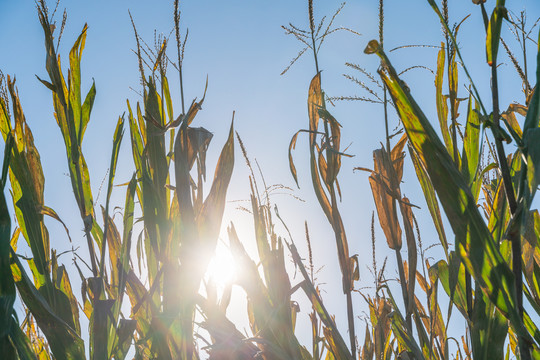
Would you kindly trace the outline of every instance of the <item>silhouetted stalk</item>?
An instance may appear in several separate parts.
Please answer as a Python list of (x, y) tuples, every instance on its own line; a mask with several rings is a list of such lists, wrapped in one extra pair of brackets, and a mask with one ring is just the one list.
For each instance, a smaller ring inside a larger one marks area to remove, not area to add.
[[(513, 187), (510, 173), (500, 132), (500, 125), (498, 87), (497, 67), (496, 54), (494, 54), (491, 66), (492, 84), (492, 100), (493, 104), (492, 133), (495, 140), (496, 150), (502, 179), (512, 218), (516, 215), (517, 209), (517, 203)], [(515, 282), (515, 292), (518, 310), (520, 316), (523, 322), (523, 293), (522, 266), (521, 243), (520, 231), (510, 231), (508, 235), (512, 248), (512, 266)], [(522, 336), (518, 334), (518, 344), (520, 351), (521, 359), (530, 359), (530, 345)], [(486, 30), (488, 29), (487, 13), (483, 4), (481, 4), (481, 8)], [(497, 0), (497, 7), (502, 1)], [(504, 0), (501, 5), (504, 6)]]
[[(498, 88), (497, 69), (495, 58), (492, 67), (492, 86), (493, 108), (493, 126), (492, 131), (495, 141), (504, 188), (509, 205), (512, 218), (516, 215), (517, 209), (517, 204), (512, 183), (510, 172), (499, 130), (500, 126)], [(520, 316), (523, 322), (523, 287), (522, 272), (521, 235), (519, 231), (509, 231), (508, 236), (512, 246), (512, 268), (515, 280), (515, 290), (517, 305)], [(524, 359), (530, 359), (530, 347), (528, 343), (522, 336), (518, 335), (518, 340), (521, 358)]]
[[(348, 267), (342, 267), (342, 274), (343, 290), (346, 296), (348, 324), (350, 341), (351, 352), (354, 359), (356, 356), (356, 340), (354, 322), (354, 314), (352, 300), (352, 291), (351, 287), (352, 281), (351, 276), (347, 271)], [(344, 255), (344, 249), (340, 249), (340, 244), (343, 244), (342, 239), (345, 235), (340, 215), (337, 206), (337, 201), (334, 187), (333, 183), (329, 184), (332, 210), (332, 227), (335, 234), (336, 242), (338, 249), (338, 256)], [(314, 19), (313, 0), (308, 0), (308, 9), (311, 40), (316, 70), (316, 74), (320, 76), (320, 72), (318, 63), (317, 50), (315, 38), (315, 26)], [(324, 132), (325, 140), (328, 144), (327, 155), (330, 150), (330, 133), (327, 120), (325, 118), (324, 123)]]
[[(395, 249), (397, 265), (398, 265), (398, 272), (400, 280), (403, 298), (406, 311), (406, 324), (409, 331), (412, 331), (412, 315), (410, 312), (408, 292), (408, 285), (405, 274), (402, 257), (399, 249)], [(383, 83), (383, 103), (385, 126), (386, 150), (388, 154), (391, 154), (390, 136), (389, 127), (387, 101), (388, 103), (387, 92), (387, 88), (385, 83)], [(384, 0), (379, 0), (379, 42), (382, 50), (384, 45)], [(395, 185), (399, 187), (399, 183)]]

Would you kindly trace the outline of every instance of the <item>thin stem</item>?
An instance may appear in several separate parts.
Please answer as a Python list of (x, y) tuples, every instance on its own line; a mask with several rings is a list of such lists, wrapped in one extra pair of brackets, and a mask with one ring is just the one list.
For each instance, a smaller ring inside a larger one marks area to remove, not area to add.
[(409, 309), (408, 293), (407, 288), (407, 283), (404, 270), (403, 264), (403, 260), (399, 249), (395, 249), (396, 258), (398, 265), (398, 270), (404, 304), (406, 311), (406, 325), (410, 334), (412, 330), (412, 320), (411, 315), (408, 309)]
[(525, 99), (526, 101), (530, 90), (530, 87), (528, 87), (528, 68), (527, 64), (526, 47), (526, 43), (525, 22), (525, 18), (522, 13), (522, 38), (523, 44), (522, 46), (523, 50), (524, 68), (524, 74), (526, 81), (525, 88), (526, 86), (527, 92), (525, 95), (526, 99)]
[(387, 104), (388, 100), (387, 99), (387, 91), (386, 84), (384, 84), (383, 95), (383, 106), (384, 112), (385, 128), (386, 146), (386, 150), (390, 155), (391, 151), (390, 141), (389, 130), (388, 113)]
[[(389, 153), (391, 152), (389, 130), (388, 116), (387, 101), (388, 103), (387, 95), (387, 91), (386, 84), (382, 84), (384, 85), (383, 90), (383, 104), (385, 125), (386, 147), (387, 152)], [(379, 3), (379, 43), (382, 50), (384, 45), (384, 1), (380, 0)]]
[[(492, 82), (492, 100), (493, 104), (492, 133), (494, 137), (499, 166), (507, 200), (510, 208), (511, 216), (514, 217), (517, 211), (517, 203), (513, 187), (510, 173), (501, 136), (499, 130), (500, 126), (498, 86), (497, 65), (496, 58), (494, 58), (491, 68)], [(512, 248), (512, 266), (515, 282), (515, 293), (519, 315), (523, 319), (523, 292), (521, 244), (520, 232), (510, 232), (508, 235)], [(528, 342), (522, 336), (518, 335), (518, 340), (521, 358), (524, 359), (530, 359), (530, 351)], [(483, 3), (481, 7), (485, 27), (487, 32), (488, 24), (488, 17)]]
[[(496, 147), (502, 179), (512, 218), (516, 215), (517, 209), (517, 203), (513, 187), (509, 168), (499, 129), (500, 125), (498, 88), (497, 65), (496, 58), (494, 58), (491, 68), (492, 80), (493, 122), (492, 131), (495, 141)], [(518, 310), (520, 318), (523, 318), (523, 291), (522, 268), (521, 241), (521, 237), (519, 232), (510, 232), (508, 236), (512, 246), (512, 269), (514, 274), (515, 284), (515, 292)], [(530, 359), (530, 352), (529, 345), (525, 339), (518, 335), (520, 352), (522, 359)]]
[(179, 68), (179, 78), (180, 84), (181, 98), (182, 114), (185, 114), (185, 108), (183, 84), (182, 70), (182, 66), (180, 63)]
[(470, 321), (472, 319), (473, 302), (472, 295), (472, 286), (471, 275), (466, 269), (465, 271), (466, 275), (465, 280), (466, 292), (467, 312)]
[(347, 303), (348, 325), (349, 329), (349, 333), (351, 348), (351, 353), (353, 354), (353, 358), (357, 357), (356, 356), (356, 339), (355, 332), (354, 319), (354, 315), (352, 301), (352, 296), (351, 291), (348, 291), (346, 295)]
[(313, 4), (313, 0), (309, 0), (308, 3), (308, 9), (310, 25), (310, 31), (312, 43), (312, 49), (313, 51), (316, 70), (316, 74), (319, 74), (319, 70), (317, 54), (317, 49), (315, 39), (315, 30), (314, 19)]
[(107, 241), (108, 231), (108, 227), (109, 223), (108, 222), (109, 215), (108, 209), (109, 205), (107, 200), (105, 215), (104, 227), (103, 236), (100, 252), (99, 274), (99, 277), (103, 277), (105, 268), (105, 256)]
[(178, 64), (179, 80), (180, 84), (181, 98), (182, 114), (185, 114), (184, 95), (183, 87), (182, 66), (182, 55), (181, 46), (182, 44), (180, 34), (180, 21), (179, 4), (179, 0), (175, 0), (174, 6), (175, 8), (174, 17), (176, 37), (177, 46)]
[(455, 114), (455, 101), (457, 97), (456, 91), (452, 88), (455, 78), (454, 80), (452, 57), (450, 53), (450, 48), (448, 48), (449, 51), (447, 52), (449, 69), (448, 67), (448, 79), (449, 95), (451, 116), (452, 132), (453, 154), (454, 161), (459, 167), (459, 155), (457, 145), (457, 120)]
[[(498, 87), (498, 81), (496, 59), (494, 59), (491, 69), (492, 81), (492, 96), (493, 108), (492, 119), (493, 125), (492, 130), (495, 141), (497, 155), (503, 183), (507, 199), (509, 204), (511, 215), (514, 216), (517, 210), (517, 204), (511, 178), (510, 172), (506, 158), (505, 152), (499, 130), (500, 126)], [(523, 314), (522, 284), (521, 269), (521, 248), (519, 236), (516, 239), (515, 234), (510, 234), (512, 245), (514, 275), (516, 279), (516, 292), (518, 304), (518, 309), (522, 317)], [(482, 12), (486, 29), (487, 31), (488, 21), (487, 13), (483, 4), (481, 4)]]
[[(493, 135), (495, 139), (496, 148), (503, 182), (512, 217), (516, 216), (517, 208), (517, 204), (511, 179), (510, 171), (508, 165), (501, 137), (495, 129), (499, 129), (499, 110), (498, 95), (497, 72), (496, 62), (493, 64), (492, 71), (493, 117)], [(508, 236), (512, 246), (512, 268), (515, 280), (515, 293), (519, 315), (523, 320), (523, 291), (522, 268), (521, 239), (519, 231), (515, 232), (510, 232)], [(529, 344), (519, 335), (519, 346), (522, 359), (530, 359)]]
[[(502, 138), (495, 129), (499, 129), (500, 125), (498, 91), (497, 69), (495, 63), (492, 67), (492, 86), (493, 108), (493, 131), (502, 179), (506, 194), (512, 216), (516, 215), (517, 208), (517, 204), (511, 179), (510, 172), (506, 158), (505, 151), (502, 142)], [(514, 263), (514, 271), (516, 278), (516, 288), (520, 290), (522, 285), (521, 276), (521, 248), (518, 239), (512, 239), (512, 249), (519, 253), (517, 259), (518, 261)], [(518, 305), (521, 316), (523, 312), (521, 289), (518, 293)], [(514, 252), (513, 257), (514, 262), (516, 259), (516, 255)], [(514, 242), (517, 242), (517, 249), (515, 246)], [(517, 268), (519, 268), (519, 273), (517, 272)], [(519, 288), (518, 285), (518, 277), (519, 279)]]

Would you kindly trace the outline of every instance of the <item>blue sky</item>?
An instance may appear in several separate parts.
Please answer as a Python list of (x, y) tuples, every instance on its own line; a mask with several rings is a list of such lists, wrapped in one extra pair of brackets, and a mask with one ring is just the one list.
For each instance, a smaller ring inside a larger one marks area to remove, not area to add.
[[(308, 25), (307, 0), (200, 1), (181, 1), (183, 30), (190, 28), (184, 65), (184, 83), (187, 102), (202, 95), (207, 75), (210, 83), (203, 110), (199, 114), (193, 126), (202, 126), (215, 133), (207, 163), (211, 172), (226, 136), (232, 113), (236, 111), (235, 126), (243, 140), (251, 157), (258, 160), (268, 184), (281, 184), (294, 187), (287, 160), (287, 149), (292, 135), (299, 129), (307, 127), (307, 87), (315, 72), (311, 54), (307, 53), (283, 76), (279, 75), (301, 48), (301, 44), (283, 32), (280, 26), (290, 23), (306, 29)], [(63, 8), (67, 9), (68, 19), (59, 51), (66, 65), (68, 50), (86, 22), (89, 26), (82, 65), (83, 89), (89, 89), (93, 78), (96, 82), (97, 96), (83, 146), (89, 167), (94, 197), (107, 173), (113, 132), (118, 116), (126, 111), (126, 98), (133, 103), (141, 99), (130, 87), (139, 90), (137, 58), (132, 51), (136, 46), (128, 13), (129, 8), (140, 34), (148, 43), (153, 43), (154, 31), (168, 35), (173, 28), (173, 1), (93, 1), (61, 0), (57, 16), (60, 21)], [(71, 189), (61, 136), (53, 118), (50, 93), (34, 76), (46, 77), (43, 37), (33, 1), (0, 0), (0, 68), (5, 74), (15, 75), (23, 107), (42, 159), (46, 180), (46, 204), (58, 212), (72, 230), (73, 241), (83, 243), (82, 226)], [(358, 287), (371, 286), (371, 276), (365, 267), (371, 263), (370, 221), (374, 206), (366, 173), (351, 171), (355, 166), (372, 167), (372, 152), (385, 137), (380, 105), (355, 102), (338, 102), (330, 111), (343, 125), (342, 141), (356, 157), (343, 160), (340, 180), (344, 197), (341, 208), (352, 254), (358, 253), (361, 261), (361, 280)], [(294, 193), (306, 202), (278, 195), (274, 198), (297, 243), (304, 249), (304, 219), (310, 225), (315, 264), (324, 267), (319, 275), (324, 298), (345, 333), (344, 299), (341, 293), (333, 235), (311, 191), (306, 138), (299, 138), (295, 154), (300, 186)], [(323, 89), (331, 96), (367, 94), (344, 78), (343, 72), (362, 77), (344, 66), (345, 62), (357, 63), (375, 74), (378, 62), (375, 57), (362, 54), (368, 41), (378, 36), (378, 0), (357, 0), (348, 2), (336, 21), (336, 26), (346, 26), (362, 34), (357, 36), (347, 32), (338, 32), (327, 39), (320, 53), (320, 67), (323, 71)], [(385, 1), (385, 46), (387, 50), (402, 45), (438, 45), (443, 39), (438, 20), (426, 1)], [(450, 22), (460, 22), (466, 15), (472, 14), (461, 27), (459, 37), (466, 63), (485, 101), (489, 105), (489, 69), (485, 63), (484, 48), (485, 37), (479, 9), (469, 1), (450, 1)], [(404, 79), (427, 114), (433, 118), (435, 111), (433, 76), (428, 70), (416, 69), (405, 74)], [(424, 244), (433, 244), (436, 237), (411, 165), (407, 159), (402, 192), (423, 209), (418, 211)], [(398, 70), (419, 64), (435, 69), (437, 50), (429, 48), (408, 48), (388, 53)], [(523, 103), (520, 82), (506, 56), (501, 54), (501, 109), (515, 100)], [(244, 200), (249, 198), (248, 172), (238, 151), (237, 162), (229, 192), (229, 200)], [(230, 202), (226, 217), (234, 220), (248, 249), (255, 255), (254, 242), (250, 240), (249, 219), (236, 208), (238, 203)], [(118, 184), (128, 181), (134, 168), (129, 153), (129, 137), (125, 136), (117, 177)], [(540, 2), (532, 0), (507, 2), (515, 13), (527, 8), (530, 26), (540, 15)], [(60, 225), (50, 221), (51, 245), (61, 251), (72, 248)], [(315, 19), (332, 14), (340, 5), (340, 1), (315, 1)], [(379, 263), (389, 254), (383, 233), (376, 230)], [(174, 96), (179, 99), (176, 77), (171, 66), (170, 77)], [(529, 73), (534, 74), (534, 46), (529, 46)], [(356, 296), (356, 309), (358, 315), (367, 309), (361, 297)], [(121, 207), (124, 189), (119, 189), (112, 199)], [(504, 26), (503, 37), (516, 47), (511, 35)], [(387, 277), (396, 277), (395, 267), (388, 265)], [(298, 296), (303, 311), (307, 313), (308, 305)], [(397, 125), (397, 118), (391, 113), (392, 128)], [(180, 113), (178, 100), (175, 105), (175, 115)], [(466, 96), (465, 88), (461, 87), (461, 96)], [(489, 9), (495, 1), (487, 1)]]

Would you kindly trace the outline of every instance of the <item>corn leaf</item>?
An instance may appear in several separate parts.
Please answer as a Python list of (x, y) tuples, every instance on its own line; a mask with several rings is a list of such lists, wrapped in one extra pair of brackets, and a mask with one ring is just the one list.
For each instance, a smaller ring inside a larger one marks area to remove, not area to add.
[(481, 176), (478, 176), (479, 172), (480, 156), (479, 147), (480, 149), (480, 136), (481, 132), (480, 130), (481, 122), (479, 114), (480, 108), (476, 100), (475, 101), (472, 96), (469, 96), (467, 119), (463, 144), (461, 171), (465, 180), (471, 185), (471, 189), (473, 193), (474, 198), (478, 199), (480, 187), (474, 185), (481, 182)]
[(428, 208), (439, 237), (439, 240), (448, 259), (448, 244), (440, 211), (439, 205), (433, 185), (428, 175), (426, 170), (412, 147), (409, 147), (409, 153), (413, 162), (417, 177), (421, 186)]
[(64, 360), (76, 360), (85, 359), (84, 342), (68, 324), (55, 314), (28, 277), (25, 271), (16, 255), (12, 252), (12, 259), (15, 260), (11, 267), (15, 280), (16, 284), (22, 299), (35, 318), (40, 328), (46, 337), (55, 359)]
[(299, 253), (294, 244), (287, 244), (293, 258), (294, 263), (297, 265), (304, 278), (301, 286), (312, 305), (315, 312), (317, 313), (325, 327), (325, 334), (327, 338), (331, 339), (333, 345), (331, 348), (333, 355), (338, 359), (350, 359), (351, 355), (344, 340), (338, 330), (332, 317), (327, 310), (322, 301), (318, 292), (311, 281), (308, 273), (304, 266)]
[(441, 43), (441, 49), (438, 54), (437, 61), (437, 68), (435, 80), (436, 97), (437, 111), (439, 122), (439, 124), (446, 148), (447, 148), (450, 154), (453, 154), (453, 146), (452, 141), (448, 127), (447, 123), (448, 117), (448, 107), (447, 98), (443, 94), (443, 87), (445, 64), (446, 55), (444, 45), (445, 44)]
[(486, 55), (487, 61), (490, 66), (496, 66), (496, 62), (500, 39), (500, 35), (502, 26), (503, 19), (507, 17), (507, 11), (504, 6), (505, 2), (504, 0), (497, 0), (497, 4), (493, 11), (488, 25), (486, 43)]
[(474, 305), (472, 313), (471, 325), (471, 340), (474, 359), (502, 359), (504, 354), (504, 346), (506, 337), (508, 333), (508, 323), (504, 317), (499, 313), (479, 289), (475, 295)]
[[(3, 345), (8, 346), (9, 341), (12, 331), (11, 331), (13, 319), (12, 320), (13, 306), (16, 296), (15, 289), (15, 285), (10, 265), (10, 258), (11, 222), (9, 212), (6, 201), (3, 186), (0, 192), (0, 315), (0, 341)], [(9, 163), (10, 153), (11, 151), (10, 146), (6, 146), (4, 156), (4, 166)]]

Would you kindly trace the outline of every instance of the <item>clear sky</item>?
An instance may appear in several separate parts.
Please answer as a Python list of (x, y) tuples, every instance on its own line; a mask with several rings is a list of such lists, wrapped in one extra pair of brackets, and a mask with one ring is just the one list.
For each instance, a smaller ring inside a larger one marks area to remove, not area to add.
[[(209, 153), (208, 170), (212, 174), (219, 150), (225, 140), (233, 109), (236, 113), (235, 126), (243, 140), (251, 157), (258, 160), (268, 184), (295, 185), (289, 170), (287, 154), (290, 139), (297, 130), (308, 126), (306, 101), (308, 85), (315, 72), (311, 54), (307, 53), (283, 76), (279, 75), (303, 46), (291, 36), (286, 36), (280, 26), (291, 23), (302, 28), (308, 28), (307, 0), (248, 1), (181, 0), (183, 30), (190, 28), (184, 64), (184, 81), (186, 101), (202, 96), (206, 76), (209, 80), (207, 98), (193, 126), (204, 126), (215, 134)], [(85, 23), (89, 26), (82, 64), (83, 91), (87, 91), (95, 78), (97, 95), (83, 147), (90, 171), (94, 197), (107, 173), (113, 132), (118, 116), (126, 111), (126, 98), (135, 103), (141, 99), (130, 87), (139, 90), (138, 65), (132, 50), (136, 47), (128, 12), (129, 8), (141, 36), (149, 43), (153, 43), (154, 31), (168, 35), (173, 28), (173, 1), (95, 1), (61, 0), (57, 16), (60, 21), (63, 9), (67, 8), (68, 18), (60, 48), (66, 69), (68, 51)], [(46, 79), (43, 37), (33, 0), (0, 0), (0, 68), (5, 74), (15, 75), (23, 107), (42, 159), (46, 180), (45, 204), (56, 210), (69, 227), (75, 243), (83, 245), (83, 228), (72, 193), (61, 135), (53, 117), (50, 92), (36, 80), (35, 74)], [(353, 167), (372, 167), (372, 152), (385, 139), (381, 106), (358, 102), (338, 102), (330, 111), (343, 125), (342, 142), (355, 157), (343, 160), (340, 179), (344, 198), (340, 206), (348, 236), (352, 254), (359, 253), (361, 265), (361, 279), (357, 287), (370, 286), (373, 280), (366, 267), (371, 263), (370, 221), (374, 206), (366, 172), (352, 172)], [(290, 197), (276, 195), (274, 199), (300, 248), (305, 253), (303, 224), (306, 219), (310, 227), (316, 266), (324, 266), (319, 275), (324, 299), (345, 335), (345, 300), (342, 294), (333, 236), (313, 194), (310, 182), (307, 138), (300, 138), (294, 154), (301, 188), (293, 193), (306, 201), (301, 203)], [(363, 50), (368, 41), (378, 37), (378, 0), (351, 0), (336, 19), (336, 25), (348, 27), (363, 35), (359, 36), (343, 31), (329, 37), (321, 49), (319, 63), (323, 73), (323, 88), (329, 96), (367, 94), (342, 76), (345, 72), (366, 80), (343, 64), (349, 62), (359, 64), (375, 74), (378, 62), (374, 56), (363, 55)], [(438, 45), (443, 39), (438, 20), (426, 1), (387, 0), (385, 4), (385, 49), (414, 44)], [(484, 56), (485, 36), (479, 9), (469, 1), (450, 1), (450, 17), (452, 23), (461, 21), (466, 15), (472, 14), (461, 27), (459, 39), (469, 68), (485, 103), (489, 104), (489, 72)], [(405, 74), (404, 79), (427, 114), (435, 119), (435, 97), (432, 72), (416, 68)], [(402, 192), (422, 208), (418, 213), (424, 244), (433, 244), (437, 239), (410, 163), (407, 158)], [(403, 70), (415, 64), (435, 69), (437, 50), (430, 48), (407, 48), (388, 53), (396, 68)], [(520, 82), (507, 57), (501, 54), (501, 109), (516, 100), (523, 103)], [(248, 172), (238, 150), (237, 161), (229, 192), (229, 200), (244, 200), (249, 198)], [(237, 209), (238, 202), (229, 202), (225, 218), (234, 220), (248, 249), (255, 255), (255, 243), (249, 236), (249, 219)], [(116, 180), (118, 184), (128, 181), (134, 168), (130, 155), (129, 136), (125, 136)], [(526, 8), (530, 27), (540, 15), (540, 2), (533, 0), (508, 1), (508, 6), (515, 14)], [(388, 278), (398, 277), (381, 230), (376, 230), (379, 263), (389, 256)], [(49, 221), (52, 246), (60, 251), (71, 248), (61, 226)], [(340, 0), (315, 1), (316, 22), (324, 15), (331, 16), (340, 5)], [(174, 115), (181, 113), (176, 77), (171, 66), (169, 76), (176, 99)], [(355, 299), (355, 312), (359, 315), (368, 308), (358, 294)], [(307, 323), (308, 304), (297, 294), (303, 313), (300, 323)], [(113, 204), (123, 206), (124, 189), (120, 189), (113, 195)], [(519, 52), (509, 30), (504, 25), (503, 36)], [(530, 74), (534, 73), (534, 45), (529, 47)], [(363, 339), (363, 326), (358, 322), (359, 339)], [(391, 113), (392, 128), (397, 125), (397, 118)], [(307, 345), (310, 334), (300, 337)], [(465, 88), (460, 86), (460, 96), (466, 96)], [(490, 9), (495, 3), (491, 0), (486, 3)], [(62, 260), (68, 264), (72, 261), (67, 256)], [(440, 254), (435, 249), (433, 255), (438, 259)], [(99, 204), (106, 196), (102, 192)]]

